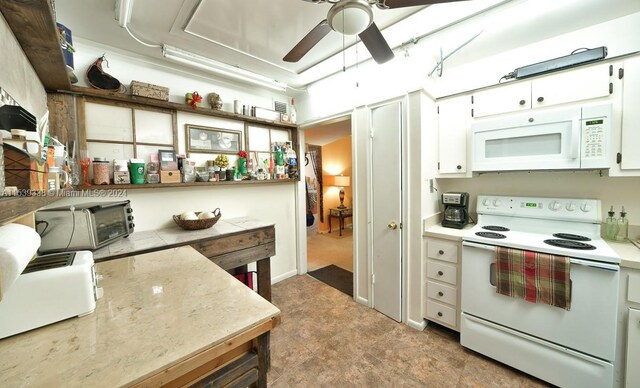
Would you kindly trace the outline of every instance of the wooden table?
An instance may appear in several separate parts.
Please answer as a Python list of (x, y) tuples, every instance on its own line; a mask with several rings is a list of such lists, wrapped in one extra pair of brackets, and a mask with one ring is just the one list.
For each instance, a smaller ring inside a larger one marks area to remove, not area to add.
[(269, 331), (278, 324), (280, 311), (192, 248), (185, 246), (97, 263), (96, 272), (104, 277), (98, 283), (104, 290), (104, 296), (97, 301), (95, 311), (85, 316), (72, 318), (0, 340), (0, 387), (24, 386), (73, 387), (118, 386), (150, 387), (163, 386), (250, 386), (267, 387)]
[(329, 228), (330, 226), (329, 234), (332, 230), (331, 222), (333, 218), (339, 218), (339, 235), (342, 236), (342, 231), (344, 228), (344, 219), (352, 217), (352, 208), (344, 207), (346, 208), (331, 208), (329, 214)]
[(270, 259), (275, 253), (275, 225), (247, 217), (237, 217), (239, 218), (222, 219), (212, 227), (208, 229), (191, 231), (183, 230), (177, 226), (153, 231), (136, 232), (128, 237), (117, 241), (101, 249), (94, 251), (94, 260), (98, 262), (116, 259), (137, 254), (152, 252), (186, 245), (191, 246), (203, 255), (222, 268), (229, 271), (236, 270), (246, 270), (246, 264), (256, 262), (257, 270), (258, 292), (266, 301), (271, 301), (271, 282)]

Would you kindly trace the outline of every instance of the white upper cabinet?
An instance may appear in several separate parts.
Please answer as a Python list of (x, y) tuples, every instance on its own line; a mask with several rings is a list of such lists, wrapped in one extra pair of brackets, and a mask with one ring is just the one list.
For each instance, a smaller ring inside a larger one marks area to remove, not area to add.
[(449, 174), (455, 174), (452, 176), (467, 176), (467, 173), (471, 171), (468, 165), (468, 149), (469, 130), (471, 111), (471, 99), (469, 95), (465, 95), (444, 99), (437, 102), (438, 110), (438, 132), (439, 166), (438, 168), (439, 176), (445, 177)]
[(622, 80), (623, 85), (622, 108), (621, 158), (620, 165), (620, 170), (636, 170), (640, 173), (640, 141), (640, 56), (636, 56), (625, 60), (623, 64), (624, 68), (624, 74)]
[(545, 76), (527, 81), (518, 81), (493, 88), (476, 92), (473, 96), (474, 118), (507, 113), (534, 108), (539, 108), (569, 103), (606, 97), (610, 96), (610, 86), (611, 68), (609, 64), (599, 64)]

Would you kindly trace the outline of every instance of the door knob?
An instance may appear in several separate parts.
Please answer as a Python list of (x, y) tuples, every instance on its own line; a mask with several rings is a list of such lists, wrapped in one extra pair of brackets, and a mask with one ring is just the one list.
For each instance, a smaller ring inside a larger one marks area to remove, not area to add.
[(397, 229), (398, 225), (394, 222), (390, 222), (388, 225), (388, 228), (393, 230)]

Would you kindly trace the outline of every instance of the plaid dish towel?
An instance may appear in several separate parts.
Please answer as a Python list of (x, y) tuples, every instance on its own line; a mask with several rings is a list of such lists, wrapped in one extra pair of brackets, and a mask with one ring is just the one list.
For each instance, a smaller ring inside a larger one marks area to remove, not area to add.
[(496, 256), (496, 292), (505, 295), (535, 303), (543, 303), (569, 310), (571, 306), (570, 260), (566, 257), (502, 247), (497, 247)]

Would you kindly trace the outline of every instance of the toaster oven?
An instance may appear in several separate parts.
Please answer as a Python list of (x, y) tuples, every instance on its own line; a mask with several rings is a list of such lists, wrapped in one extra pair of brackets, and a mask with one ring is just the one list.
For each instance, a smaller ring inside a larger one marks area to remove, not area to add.
[(65, 251), (94, 250), (107, 245), (121, 238), (129, 236), (134, 230), (133, 215), (129, 200), (124, 201), (96, 202), (44, 209), (37, 211), (35, 215), (36, 223), (36, 231), (41, 235), (41, 244), (39, 252), (44, 253)]

